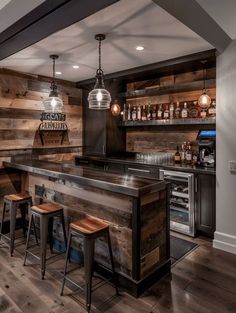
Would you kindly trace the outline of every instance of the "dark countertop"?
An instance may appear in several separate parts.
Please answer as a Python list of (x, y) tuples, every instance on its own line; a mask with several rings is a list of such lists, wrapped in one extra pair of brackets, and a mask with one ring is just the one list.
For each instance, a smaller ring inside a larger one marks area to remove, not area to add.
[(94, 187), (105, 190), (119, 193), (136, 197), (138, 197), (144, 194), (165, 189), (166, 183), (160, 180), (133, 176), (134, 175), (121, 175), (110, 173), (87, 167), (77, 166), (72, 163), (61, 163), (33, 160), (27, 160), (23, 161), (2, 162), (5, 168), (12, 168), (32, 173), (34, 173), (58, 179), (62, 179), (74, 182), (83, 185)]
[(151, 162), (138, 160), (134, 157), (109, 157), (89, 156), (78, 156), (78, 158), (81, 158), (90, 160), (108, 162), (115, 163), (119, 163), (133, 165), (137, 165), (150, 166), (157, 167), (161, 169), (166, 169), (184, 172), (197, 173), (214, 175), (217, 173), (216, 172), (215, 168), (203, 167), (198, 167), (190, 165), (182, 164), (178, 165), (173, 163), (159, 163), (161, 164)]

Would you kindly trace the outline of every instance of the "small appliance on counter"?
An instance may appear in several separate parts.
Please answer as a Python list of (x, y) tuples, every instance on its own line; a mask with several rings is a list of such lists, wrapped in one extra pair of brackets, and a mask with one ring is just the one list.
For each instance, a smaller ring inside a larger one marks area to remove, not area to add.
[(215, 148), (216, 134), (216, 130), (199, 130), (198, 136), (197, 137), (199, 152), (199, 161), (198, 166), (209, 167), (214, 168), (215, 166), (216, 161), (215, 156)]

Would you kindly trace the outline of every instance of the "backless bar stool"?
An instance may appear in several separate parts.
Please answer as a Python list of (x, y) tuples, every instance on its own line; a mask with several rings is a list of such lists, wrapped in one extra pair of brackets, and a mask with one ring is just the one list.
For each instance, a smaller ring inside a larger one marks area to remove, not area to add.
[[(70, 249), (72, 237), (79, 237), (79, 236), (83, 238), (84, 254), (85, 281), (86, 306), (87, 312), (90, 312), (91, 306), (92, 281), (93, 271), (94, 253), (94, 249), (95, 239), (104, 236), (107, 240), (111, 263), (112, 279), (115, 273), (113, 257), (112, 253), (111, 242), (109, 232), (109, 225), (101, 220), (89, 217), (70, 223), (69, 228), (69, 233), (67, 247), (65, 263), (64, 274), (61, 292), (61, 296), (63, 294), (65, 282), (67, 280), (79, 288), (82, 289), (78, 284), (67, 276), (67, 268), (68, 262), (70, 258)], [(118, 289), (116, 283), (115, 286), (116, 293), (118, 296)], [(112, 280), (110, 279), (105, 281)]]
[[(31, 206), (32, 204), (32, 198), (27, 192), (23, 192), (21, 193), (6, 195), (4, 197), (4, 202), (1, 220), (0, 233), (0, 238), (1, 240), (1, 236), (9, 240), (10, 240), (10, 255), (13, 256), (15, 239), (16, 218), (17, 210), (20, 210), (22, 219), (22, 223), (23, 233), (25, 237), (26, 231), (26, 223), (25, 219), (27, 211)], [(10, 233), (9, 237), (1, 232), (3, 232), (3, 225), (7, 206), (9, 207), (10, 219)]]
[[(67, 243), (65, 225), (64, 219), (63, 208), (57, 204), (51, 203), (44, 203), (39, 205), (35, 205), (31, 207), (31, 213), (28, 232), (27, 237), (26, 247), (24, 261), (24, 266), (26, 263), (27, 255), (28, 253), (32, 255), (40, 260), (41, 270), (41, 276), (44, 280), (46, 265), (46, 259), (47, 241), (49, 229), (51, 220), (53, 224), (53, 217), (60, 217), (62, 225), (63, 234), (64, 238), (65, 246), (66, 248)], [(31, 228), (35, 223), (35, 217), (38, 217), (40, 222), (39, 224), (40, 228), (40, 258), (28, 250), (32, 247), (29, 247)], [(52, 241), (52, 234), (50, 234), (50, 248), (52, 253), (53, 248)], [(51, 231), (53, 225), (51, 223)]]

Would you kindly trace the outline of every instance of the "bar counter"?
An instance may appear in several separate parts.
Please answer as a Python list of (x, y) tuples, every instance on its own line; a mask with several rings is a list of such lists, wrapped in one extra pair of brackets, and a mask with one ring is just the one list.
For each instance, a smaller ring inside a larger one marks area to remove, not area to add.
[[(66, 163), (61, 163), (33, 160), (3, 162), (5, 170), (15, 170), (21, 173), (22, 190), (28, 190), (36, 203), (43, 200), (55, 202), (63, 206), (67, 222), (88, 215), (102, 219), (109, 223), (118, 284), (134, 296), (138, 296), (164, 275), (170, 272), (169, 222), (168, 197), (168, 185), (163, 181), (154, 179), (109, 173), (95, 169)], [(100, 239), (96, 245), (96, 261), (104, 266), (109, 266), (108, 252), (105, 241)], [(97, 270), (107, 275), (108, 271), (102, 267), (97, 266)], [(74, 242), (74, 250), (78, 252), (79, 243)], [(60, 241), (61, 235), (56, 228), (57, 235)]]

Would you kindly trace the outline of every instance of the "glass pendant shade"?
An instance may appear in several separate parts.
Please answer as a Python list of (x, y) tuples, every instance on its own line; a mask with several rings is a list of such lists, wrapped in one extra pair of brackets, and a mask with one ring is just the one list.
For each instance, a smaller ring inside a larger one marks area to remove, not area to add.
[(96, 73), (96, 82), (94, 88), (90, 92), (88, 96), (89, 109), (94, 109), (99, 110), (108, 109), (110, 108), (111, 96), (109, 92), (105, 88), (103, 77), (103, 72), (101, 68), (101, 41), (105, 39), (105, 35), (101, 34), (95, 35), (95, 39), (99, 41), (99, 67)]
[(120, 106), (116, 100), (115, 102), (111, 107), (111, 111), (113, 116), (118, 116), (120, 114), (121, 110)]
[(209, 108), (210, 104), (211, 104), (211, 100), (210, 96), (207, 95), (206, 90), (205, 91), (204, 89), (202, 94), (198, 99), (198, 103), (201, 108), (205, 109)]
[(63, 104), (62, 100), (57, 96), (58, 97), (53, 96), (53, 97), (50, 96), (43, 101), (44, 107), (45, 112), (57, 113), (61, 113), (62, 112)]

